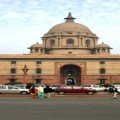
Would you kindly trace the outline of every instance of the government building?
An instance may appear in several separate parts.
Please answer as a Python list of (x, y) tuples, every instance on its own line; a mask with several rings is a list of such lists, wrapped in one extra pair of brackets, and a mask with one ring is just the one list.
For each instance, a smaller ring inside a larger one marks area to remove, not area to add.
[(0, 84), (6, 84), (15, 82), (19, 82), (24, 84), (33, 83), (41, 83), (50, 85), (53, 84), (74, 85), (89, 84), (105, 84), (120, 83), (120, 54), (111, 54), (111, 46), (108, 45), (103, 42), (99, 44), (98, 45), (98, 40), (99, 40), (98, 36), (94, 33), (86, 26), (82, 24), (78, 23), (75, 22), (75, 18), (73, 17), (71, 13), (70, 12), (66, 18), (64, 23), (60, 23), (54, 26), (46, 33), (41, 37), (42, 41), (41, 45), (39, 42), (38, 42), (28, 47), (29, 51), (29, 53), (25, 54), (0, 54)]

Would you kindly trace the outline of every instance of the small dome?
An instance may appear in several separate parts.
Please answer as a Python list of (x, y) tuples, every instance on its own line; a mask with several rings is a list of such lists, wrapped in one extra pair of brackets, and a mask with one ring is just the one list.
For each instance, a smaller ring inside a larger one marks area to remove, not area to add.
[(97, 45), (97, 48), (110, 48), (110, 46), (106, 44), (105, 44), (102, 42), (101, 44)]
[(30, 46), (30, 48), (42, 48), (43, 46), (41, 43), (40, 45), (37, 41), (37, 43)]
[(55, 33), (70, 32), (85, 33), (92, 33), (90, 29), (84, 25), (77, 23), (74, 22), (75, 17), (74, 19), (69, 11), (68, 17), (64, 18), (65, 20), (66, 18), (66, 22), (65, 23), (61, 23), (54, 26), (47, 32), (50, 33)]

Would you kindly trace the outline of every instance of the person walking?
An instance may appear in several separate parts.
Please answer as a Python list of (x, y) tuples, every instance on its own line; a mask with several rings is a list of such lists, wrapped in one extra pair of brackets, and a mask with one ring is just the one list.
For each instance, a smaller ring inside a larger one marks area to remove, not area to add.
[(30, 91), (30, 92), (32, 96), (32, 98), (37, 98), (37, 92), (38, 90), (34, 87), (36, 86), (32, 86), (31, 90)]
[(53, 90), (47, 85), (45, 89), (44, 87), (44, 93), (46, 94), (46, 98), (50, 98), (51, 96), (50, 92)]
[(36, 87), (37, 91), (37, 97), (40, 98), (44, 98), (45, 96), (43, 87), (39, 86), (40, 87)]
[(118, 94), (117, 88), (114, 87), (114, 85), (111, 89), (112, 95), (112, 99), (116, 99), (117, 98), (117, 94)]

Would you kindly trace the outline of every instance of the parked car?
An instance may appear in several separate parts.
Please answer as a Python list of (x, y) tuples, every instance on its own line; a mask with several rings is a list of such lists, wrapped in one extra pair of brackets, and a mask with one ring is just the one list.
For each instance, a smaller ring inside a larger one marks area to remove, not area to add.
[(105, 87), (105, 90), (103, 91), (107, 92), (109, 89), (110, 88), (114, 86), (110, 84), (101, 84), (99, 85)]
[(73, 86), (65, 85), (63, 86), (57, 87), (55, 90), (55, 92), (59, 94), (72, 93), (79, 93), (92, 94), (97, 93), (97, 91), (93, 89), (80, 88), (82, 87), (80, 86)]
[(56, 88), (61, 87), (59, 86), (63, 86), (60, 84), (54, 84), (50, 86), (50, 87), (53, 91), (54, 92)]
[(19, 88), (26, 89), (26, 85), (20, 84), (16, 84), (12, 86), (14, 87), (18, 87)]
[(83, 84), (85, 85), (81, 85), (81, 87), (89, 89), (94, 89), (98, 92), (101, 92), (106, 90), (106, 87), (100, 85), (90, 84)]
[(117, 88), (118, 93), (120, 94), (120, 88)]
[(23, 94), (29, 94), (29, 92), (30, 94), (29, 89), (17, 87), (13, 85), (0, 85), (0, 94), (9, 93)]

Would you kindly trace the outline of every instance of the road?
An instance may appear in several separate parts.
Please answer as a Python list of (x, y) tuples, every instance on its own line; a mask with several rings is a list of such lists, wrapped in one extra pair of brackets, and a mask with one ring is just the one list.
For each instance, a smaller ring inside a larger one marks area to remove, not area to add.
[[(104, 98), (108, 97), (112, 97), (110, 96), (112, 95), (105, 92), (100, 92), (98, 93), (93, 95), (79, 94), (70, 94), (60, 95), (52, 93), (51, 95), (52, 99), (54, 97), (63, 97), (61, 98), (68, 97), (72, 97), (85, 98), (99, 98), (106, 97)], [(32, 96), (29, 94), (25, 95), (19, 94), (0, 94), (0, 98), (3, 97), (26, 97), (30, 98)], [(116, 96), (119, 98), (120, 96), (120, 94)]]
[(120, 111), (119, 113), (120, 107), (120, 98), (119, 94), (117, 99), (111, 99), (111, 97), (109, 95), (103, 94), (95, 95), (70, 95), (65, 95), (55, 96), (55, 95), (50, 98), (37, 99), (33, 99), (29, 96), (31, 95), (21, 96), (14, 96), (16, 95), (8, 96), (10, 95), (3, 96), (5, 95), (0, 96), (0, 120), (119, 120), (120, 118)]

